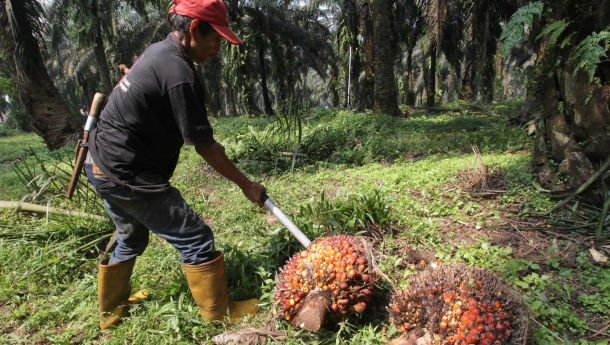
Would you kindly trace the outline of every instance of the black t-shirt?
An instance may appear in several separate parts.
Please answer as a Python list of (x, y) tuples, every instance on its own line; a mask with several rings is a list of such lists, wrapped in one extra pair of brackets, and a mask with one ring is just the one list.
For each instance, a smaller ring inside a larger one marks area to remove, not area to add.
[(165, 40), (149, 46), (133, 65), (129, 73), (123, 77), (111, 93), (107, 103), (102, 112), (96, 128), (92, 133), (90, 146), (95, 163), (99, 165), (122, 181), (137, 185), (148, 185), (166, 183), (172, 175), (177, 163), (180, 150), (184, 142), (205, 144), (214, 142), (213, 132), (206, 115), (203, 89), (196, 75), (192, 61), (180, 41), (171, 32)]

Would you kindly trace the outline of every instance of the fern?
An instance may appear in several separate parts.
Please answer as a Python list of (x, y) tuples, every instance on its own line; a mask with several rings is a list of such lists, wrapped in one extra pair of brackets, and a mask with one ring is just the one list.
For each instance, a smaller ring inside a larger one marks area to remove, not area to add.
[(544, 5), (542, 1), (536, 1), (520, 8), (512, 15), (510, 20), (503, 29), (500, 39), (503, 44), (502, 49), (502, 54), (503, 58), (507, 58), (512, 48), (522, 41), (524, 35), (529, 29), (533, 25), (534, 17), (541, 15), (544, 8)]
[(610, 26), (598, 33), (594, 32), (581, 41), (576, 48), (570, 60), (572, 62), (577, 63), (574, 74), (581, 70), (588, 74), (590, 83), (592, 82), (597, 68), (597, 65), (602, 62), (602, 58), (607, 58), (607, 52), (610, 48)]
[[(558, 20), (560, 21), (555, 21), (547, 25), (542, 31), (536, 38), (538, 40), (548, 35), (549, 35), (549, 39), (547, 45), (548, 49), (552, 49), (555, 45), (561, 35), (569, 25), (570, 23), (565, 20)], [(566, 45), (562, 42), (562, 46)]]

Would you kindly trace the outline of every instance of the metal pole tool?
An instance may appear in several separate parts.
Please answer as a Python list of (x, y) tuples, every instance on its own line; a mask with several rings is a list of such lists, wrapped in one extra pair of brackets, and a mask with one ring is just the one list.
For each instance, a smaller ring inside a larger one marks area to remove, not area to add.
[(268, 208), (271, 212), (289, 231), (306, 249), (311, 242), (303, 232), (293, 223), (289, 217), (285, 215), (279, 207), (265, 194), (263, 194), (262, 199), (266, 208)]

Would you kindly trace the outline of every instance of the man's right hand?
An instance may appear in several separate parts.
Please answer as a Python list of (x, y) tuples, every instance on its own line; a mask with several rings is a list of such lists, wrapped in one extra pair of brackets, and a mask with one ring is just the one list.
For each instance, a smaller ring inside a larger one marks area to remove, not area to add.
[(225, 153), (223, 146), (216, 142), (204, 145), (195, 145), (196, 150), (216, 171), (236, 184), (241, 188), (245, 196), (251, 201), (257, 203), (259, 207), (263, 207), (262, 194), (266, 192), (266, 190), (264, 186), (256, 182), (249, 180), (244, 174), (240, 172), (228, 158)]
[(260, 206), (258, 207), (263, 207), (264, 203), (262, 199), (263, 192), (264, 193), (266, 193), (266, 189), (263, 185), (256, 182), (250, 182), (250, 183), (242, 188), (242, 190), (245, 196), (251, 201), (256, 203)]

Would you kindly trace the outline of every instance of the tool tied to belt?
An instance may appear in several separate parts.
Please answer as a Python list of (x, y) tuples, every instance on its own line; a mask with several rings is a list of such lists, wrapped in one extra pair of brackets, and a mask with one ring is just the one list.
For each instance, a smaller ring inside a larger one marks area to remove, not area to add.
[(107, 98), (103, 93), (97, 92), (94, 96), (85, 125), (82, 139), (77, 142), (76, 159), (70, 181), (67, 189), (66, 196), (69, 200), (73, 195), (75, 190), (87, 155), (89, 134), (95, 127), (101, 111)]

